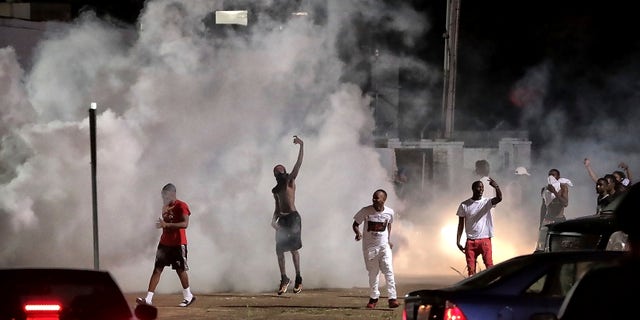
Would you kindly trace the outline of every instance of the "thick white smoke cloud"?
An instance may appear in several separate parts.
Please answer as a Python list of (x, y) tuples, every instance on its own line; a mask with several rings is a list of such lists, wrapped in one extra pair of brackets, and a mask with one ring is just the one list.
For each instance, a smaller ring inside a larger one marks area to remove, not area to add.
[[(354, 242), (351, 225), (354, 212), (371, 201), (371, 193), (379, 187), (392, 191), (389, 174), (382, 165), (379, 153), (372, 147), (370, 137), (374, 127), (368, 99), (355, 84), (341, 83), (343, 63), (336, 54), (336, 36), (355, 8), (341, 2), (329, 2), (326, 26), (302, 17), (279, 23), (258, 12), (259, 22), (248, 32), (242, 30), (213, 38), (202, 21), (218, 7), (210, 1), (157, 1), (147, 2), (136, 32), (112, 26), (87, 13), (70, 25), (62, 25), (47, 34), (37, 47), (32, 68), (24, 75), (11, 48), (1, 49), (2, 79), (2, 150), (0, 192), (0, 213), (3, 217), (1, 263), (4, 267), (35, 266), (92, 267), (93, 250), (88, 110), (90, 102), (97, 101), (97, 167), (100, 267), (113, 273), (125, 291), (145, 290), (153, 264), (154, 254), (160, 231), (153, 227), (161, 206), (160, 188), (170, 181), (178, 187), (178, 197), (189, 204), (193, 213), (188, 231), (192, 287), (199, 292), (272, 290), (279, 279), (275, 254), (274, 232), (269, 223), (274, 208), (270, 190), (275, 183), (271, 170), (277, 162), (292, 167), (298, 150), (291, 137), (298, 134), (305, 142), (305, 156), (298, 182), (297, 206), (303, 218), (302, 274), (307, 287), (346, 287), (367, 285), (359, 242)], [(158, 291), (174, 291), (179, 289), (176, 275), (167, 268)], [(390, 192), (389, 205), (402, 208), (394, 194)], [(287, 269), (291, 276), (294, 268), (287, 253)]]
[[(97, 173), (101, 268), (111, 271), (125, 291), (145, 291), (160, 231), (153, 226), (161, 207), (160, 188), (168, 182), (176, 183), (179, 198), (188, 202), (193, 213), (188, 231), (192, 287), (195, 292), (273, 290), (279, 279), (275, 254), (274, 231), (269, 224), (273, 210), (273, 165), (281, 163), (290, 170), (298, 153), (291, 136), (298, 135), (305, 141), (305, 155), (298, 181), (297, 205), (303, 220), (302, 274), (306, 287), (340, 287), (367, 286), (360, 244), (354, 241), (351, 225), (354, 212), (371, 201), (371, 193), (379, 187), (390, 191), (389, 205), (399, 212), (393, 231), (397, 275), (453, 274), (464, 269), (464, 258), (455, 246), (455, 211), (459, 202), (470, 196), (471, 173), (450, 190), (434, 185), (426, 186), (432, 202), (418, 204), (401, 201), (393, 194), (387, 155), (373, 148), (370, 138), (375, 126), (367, 98), (356, 84), (343, 81), (354, 69), (338, 56), (348, 43), (357, 54), (357, 35), (348, 22), (354, 15), (365, 21), (385, 18), (386, 27), (402, 31), (404, 43), (410, 47), (429, 25), (406, 7), (384, 6), (376, 2), (328, 1), (327, 22), (317, 24), (305, 16), (278, 21), (259, 9), (249, 27), (227, 28), (224, 33), (213, 33), (203, 21), (222, 4), (214, 1), (148, 1), (135, 30), (120, 29), (87, 13), (72, 24), (59, 26), (39, 43), (31, 70), (22, 71), (12, 47), (0, 49), (0, 122), (0, 214), (5, 222), (0, 225), (0, 267), (38, 266), (93, 267), (88, 107), (91, 101), (97, 101)], [(583, 155), (591, 157), (599, 174), (614, 170), (610, 164), (626, 160), (634, 169), (638, 159), (603, 153), (587, 139), (568, 144), (560, 138), (530, 169), (533, 191), (543, 185), (548, 169), (555, 167), (574, 181), (569, 218), (595, 207), (595, 192), (581, 162)], [(495, 262), (534, 250), (537, 212), (526, 211), (507, 194), (496, 211)], [(543, 99), (536, 97), (528, 102), (524, 122), (545, 117), (558, 119), (547, 126), (567, 125), (567, 114), (546, 115), (537, 111)], [(545, 92), (548, 68), (533, 69), (522, 82)], [(180, 289), (176, 274), (166, 268), (158, 291), (174, 292)], [(383, 52), (385, 60), (398, 66), (415, 65), (416, 60)], [(500, 185), (508, 185), (514, 176), (499, 172)], [(526, 207), (535, 209), (539, 197), (531, 195)], [(416, 65), (429, 78), (433, 67)], [(287, 271), (293, 275), (290, 254), (286, 254)]]
[[(536, 129), (540, 132), (541, 138), (547, 142), (543, 148), (538, 148), (536, 157), (530, 170), (537, 192), (545, 184), (546, 174), (552, 168), (560, 169), (561, 176), (571, 179), (575, 186), (570, 189), (570, 204), (566, 211), (567, 218), (578, 217), (594, 213), (596, 201), (595, 183), (591, 180), (583, 164), (584, 158), (589, 158), (597, 175), (601, 177), (621, 169), (618, 165), (622, 162), (628, 164), (633, 178), (640, 159), (637, 142), (633, 142), (630, 137), (636, 136), (639, 113), (633, 106), (637, 104), (638, 96), (633, 92), (628, 92), (628, 86), (636, 83), (635, 68), (622, 68), (609, 74), (600, 75), (606, 85), (597, 87), (577, 84), (588, 82), (581, 78), (574, 79), (574, 83), (568, 83), (553, 87), (552, 76), (564, 68), (549, 61), (543, 61), (538, 65), (533, 67), (514, 85), (512, 99), (516, 97), (515, 104), (522, 108), (521, 123), (522, 128)], [(575, 100), (563, 96), (559, 99), (549, 96), (551, 88), (563, 93), (564, 86), (575, 87)], [(628, 100), (619, 108), (621, 98)], [(565, 104), (576, 104), (572, 109)], [(611, 111), (622, 109), (621, 113)]]

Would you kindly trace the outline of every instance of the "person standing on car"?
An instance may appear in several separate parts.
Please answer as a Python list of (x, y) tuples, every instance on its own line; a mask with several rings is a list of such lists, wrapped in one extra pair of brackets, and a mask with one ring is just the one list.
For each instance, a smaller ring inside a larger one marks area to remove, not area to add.
[(596, 210), (596, 214), (600, 214), (605, 207), (611, 202), (611, 198), (609, 196), (609, 181), (603, 177), (598, 179), (596, 183), (595, 188), (597, 196), (596, 203), (597, 203)]
[(276, 231), (276, 253), (281, 279), (277, 294), (280, 295), (287, 291), (290, 281), (286, 273), (285, 257), (284, 254), (287, 250), (291, 253), (296, 275), (293, 293), (300, 293), (302, 290), (302, 280), (300, 268), (300, 263), (299, 250), (302, 246), (301, 237), (301, 217), (295, 206), (295, 196), (296, 188), (295, 179), (297, 178), (303, 159), (303, 142), (298, 136), (294, 136), (293, 144), (299, 144), (299, 149), (298, 156), (291, 173), (287, 173), (286, 169), (283, 165), (279, 164), (274, 167), (273, 171), (277, 184), (272, 190), (273, 195), (275, 202), (275, 207), (271, 223), (271, 225)]
[[(394, 217), (394, 209), (385, 206), (387, 195), (386, 191), (382, 189), (378, 189), (373, 193), (372, 204), (362, 208), (355, 214), (352, 228), (355, 234), (355, 240), (358, 241), (362, 240), (362, 246), (366, 270), (368, 271), (369, 284), (370, 288), (370, 298), (366, 308), (374, 309), (380, 297), (379, 284), (379, 275), (381, 271), (385, 277), (388, 295), (388, 306), (391, 308), (397, 308), (399, 304), (397, 300), (397, 295), (393, 270), (392, 251), (393, 244), (390, 241), (391, 229)], [(364, 223), (363, 232), (361, 232), (359, 226)]]
[(614, 266), (596, 267), (589, 270), (572, 288), (567, 295), (558, 313), (558, 318), (562, 320), (595, 319), (624, 319), (633, 318), (634, 308), (638, 298), (630, 291), (640, 287), (640, 231), (640, 185), (636, 183), (632, 185), (623, 197), (614, 214), (616, 225), (627, 235), (628, 245), (626, 254)]
[[(496, 181), (489, 177), (489, 184), (495, 191), (495, 197), (491, 198), (483, 198), (484, 184), (480, 180), (473, 182), (471, 186), (472, 192), (472, 197), (464, 201), (460, 204), (456, 213), (458, 217), (457, 239), (456, 243), (458, 247), (465, 255), (467, 266), (468, 275), (471, 276), (476, 273), (477, 256), (481, 255), (486, 268), (493, 266), (492, 253), (492, 246), (491, 239), (494, 235), (493, 216), (493, 207), (502, 201), (502, 193)], [(463, 231), (466, 231), (466, 238), (465, 246), (461, 246), (460, 242)]]
[[(620, 184), (620, 188), (625, 188), (629, 187), (632, 183), (631, 179), (631, 173), (627, 164), (623, 162), (619, 162), (618, 167), (623, 170), (617, 170), (612, 172), (613, 176), (615, 177), (615, 181)], [(598, 177), (594, 170), (593, 170), (591, 166), (591, 162), (589, 158), (584, 158), (583, 162), (586, 169), (591, 179), (595, 182), (597, 182)]]
[(540, 227), (551, 223), (565, 221), (564, 209), (568, 206), (569, 198), (569, 191), (568, 187), (573, 185), (569, 179), (560, 177), (560, 173), (559, 170), (554, 168), (548, 172), (547, 185), (541, 189), (541, 194), (542, 200), (540, 212)]
[(161, 277), (164, 268), (169, 265), (175, 270), (182, 285), (183, 301), (177, 306), (186, 307), (192, 304), (196, 299), (190, 289), (188, 273), (189, 268), (187, 262), (187, 243), (186, 230), (189, 225), (189, 218), (191, 214), (188, 204), (176, 198), (177, 191), (174, 184), (168, 183), (162, 189), (161, 194), (163, 205), (161, 217), (156, 222), (156, 228), (162, 229), (162, 232), (157, 249), (153, 272), (149, 280), (148, 291), (145, 298), (140, 297), (136, 298), (136, 304), (152, 304), (153, 295)]

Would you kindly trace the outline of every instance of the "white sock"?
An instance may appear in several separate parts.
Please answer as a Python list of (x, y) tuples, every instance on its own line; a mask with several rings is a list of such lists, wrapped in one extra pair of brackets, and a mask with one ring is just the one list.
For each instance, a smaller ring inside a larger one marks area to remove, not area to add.
[(145, 299), (148, 304), (152, 304), (152, 300), (153, 298), (154, 292), (147, 292), (147, 295)]
[(185, 300), (189, 301), (191, 300), (193, 296), (190, 290), (190, 287), (183, 289), (183, 296)]

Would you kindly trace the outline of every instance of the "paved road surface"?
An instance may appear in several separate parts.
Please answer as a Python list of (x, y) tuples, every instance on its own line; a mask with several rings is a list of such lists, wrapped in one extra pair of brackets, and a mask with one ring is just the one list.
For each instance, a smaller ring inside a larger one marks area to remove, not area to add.
[[(279, 297), (275, 292), (255, 293), (224, 293), (198, 294), (197, 299), (192, 305), (186, 308), (176, 307), (182, 299), (181, 293), (171, 294), (155, 294), (154, 303), (158, 308), (159, 315), (158, 319), (163, 320), (235, 319), (259, 319), (298, 320), (313, 319), (334, 320), (355, 319), (359, 320), (370, 319), (402, 319), (402, 306), (396, 309), (388, 309), (385, 288), (382, 287), (383, 296), (375, 310), (365, 309), (368, 298), (368, 288), (334, 289), (305, 289), (301, 294), (294, 294), (290, 291)], [(397, 284), (398, 296), (401, 303), (403, 297), (407, 292), (418, 289), (440, 287), (455, 282), (462, 277), (430, 277), (428, 278), (397, 278)], [(136, 297), (144, 293), (126, 293), (128, 300), (133, 306)]]

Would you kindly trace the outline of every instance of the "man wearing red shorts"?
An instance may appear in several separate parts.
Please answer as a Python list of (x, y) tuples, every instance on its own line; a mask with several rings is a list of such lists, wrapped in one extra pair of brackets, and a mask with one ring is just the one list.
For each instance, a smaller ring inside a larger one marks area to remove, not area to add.
[[(493, 267), (491, 239), (494, 233), (493, 220), (493, 207), (502, 200), (502, 194), (498, 185), (493, 179), (488, 178), (490, 184), (495, 190), (495, 197), (491, 198), (485, 198), (482, 196), (484, 191), (484, 185), (482, 181), (476, 181), (472, 183), (472, 197), (462, 202), (459, 206), (457, 212), (459, 219), (457, 231), (457, 246), (465, 254), (467, 266), (468, 275), (471, 276), (476, 273), (476, 259), (481, 254), (486, 268)], [(461, 237), (463, 230), (465, 230), (467, 239), (464, 248), (460, 243)]]

